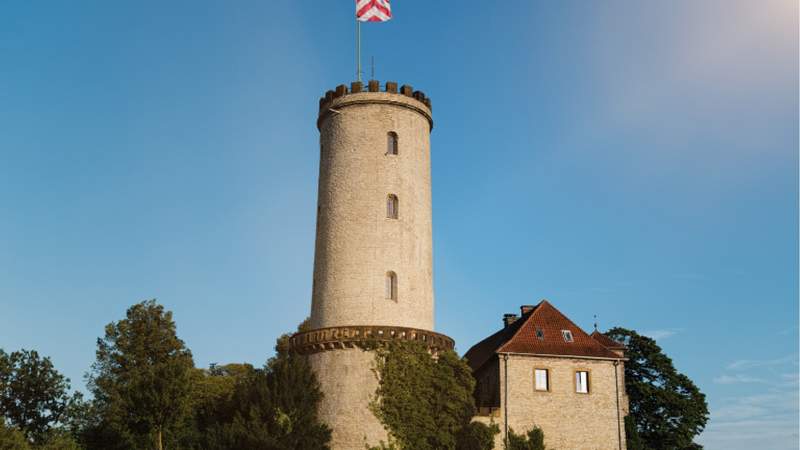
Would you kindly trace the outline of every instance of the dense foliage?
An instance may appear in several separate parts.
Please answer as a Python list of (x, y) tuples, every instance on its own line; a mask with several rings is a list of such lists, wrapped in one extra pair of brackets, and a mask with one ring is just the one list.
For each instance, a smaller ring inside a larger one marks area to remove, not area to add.
[(506, 445), (507, 450), (545, 450), (544, 441), (544, 435), (542, 431), (539, 427), (534, 427), (525, 434), (516, 434), (513, 429), (509, 429), (507, 447)]
[(101, 426), (117, 436), (117, 441), (127, 446), (146, 446), (150, 440), (157, 450), (163, 450), (165, 438), (168, 442), (175, 442), (181, 426), (189, 413), (194, 363), (190, 352), (176, 334), (176, 326), (171, 313), (151, 300), (134, 305), (126, 313), (126, 318), (106, 326), (105, 336), (97, 341), (96, 361), (89, 379), (89, 385), (95, 397), (95, 404), (103, 418)]
[(30, 446), (23, 433), (14, 427), (10, 427), (5, 425), (3, 420), (0, 420), (0, 450), (29, 450)]
[(37, 443), (42, 443), (47, 440), (53, 428), (65, 420), (65, 414), (70, 402), (69, 381), (56, 370), (48, 357), (41, 358), (36, 351), (21, 350), (7, 354), (0, 348), (0, 418), (4, 418), (9, 424), (20, 432), (27, 440)]
[(468, 426), (475, 412), (473, 393), (475, 383), (468, 365), (452, 351), (443, 351), (434, 356), (423, 342), (409, 341), (394, 343), (387, 347), (377, 347), (376, 352), (376, 373), (379, 379), (379, 386), (371, 406), (374, 413), (387, 428), (392, 439), (400, 448), (419, 450), (440, 450), (455, 449), (458, 437), (467, 438), (469, 434), (462, 434), (462, 430)]
[(688, 377), (678, 372), (674, 367), (671, 359), (665, 355), (653, 339), (623, 328), (614, 328), (605, 333), (610, 338), (623, 343), (627, 346), (626, 357), (630, 359), (625, 363), (625, 381), (630, 403), (630, 418), (626, 423), (626, 430), (628, 434), (628, 448), (632, 450), (685, 450), (703, 448), (693, 442), (693, 438), (703, 430), (708, 420), (708, 407), (704, 395)]
[(456, 446), (456, 450), (493, 450), (495, 435), (500, 432), (498, 425), (493, 423), (491, 425), (487, 425), (480, 422), (472, 422), (461, 429), (457, 437)]
[[(281, 450), (304, 449), (327, 449), (331, 431), (317, 419), (317, 406), (322, 397), (316, 377), (303, 356), (293, 353), (286, 344), (288, 336), (284, 335), (278, 340), (276, 356), (270, 359), (262, 369), (238, 366), (232, 371), (234, 380), (230, 387), (223, 387), (221, 395), (212, 396), (212, 401), (198, 411), (197, 419), (199, 439), (195, 448), (202, 449), (232, 449), (253, 450), (268, 449)], [(208, 379), (220, 378), (213, 370)], [(231, 373), (231, 366), (225, 366), (222, 370)]]

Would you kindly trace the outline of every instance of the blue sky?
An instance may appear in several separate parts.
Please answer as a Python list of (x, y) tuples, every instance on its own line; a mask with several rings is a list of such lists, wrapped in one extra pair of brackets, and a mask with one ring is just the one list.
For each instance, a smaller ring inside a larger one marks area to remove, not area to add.
[[(437, 329), (454, 337), (461, 352), (499, 327), (501, 314), (545, 297), (587, 330), (597, 313), (602, 328), (620, 325), (652, 335), (708, 396), (713, 418), (700, 440), (710, 449), (796, 449), (798, 416), (798, 13), (796, 1), (516, 2), (394, 0), (394, 21), (364, 26), (363, 58), (376, 57), (376, 78), (413, 84), (433, 99), (432, 169)], [(273, 353), (274, 339), (307, 316), (310, 304), (318, 162), (317, 99), (325, 90), (354, 79), (353, 2), (244, 1), (4, 2), (0, 13), (0, 348), (33, 348), (49, 356), (80, 390), (104, 326), (140, 300), (156, 298), (175, 313), (179, 332), (201, 365), (239, 361), (260, 364)]]

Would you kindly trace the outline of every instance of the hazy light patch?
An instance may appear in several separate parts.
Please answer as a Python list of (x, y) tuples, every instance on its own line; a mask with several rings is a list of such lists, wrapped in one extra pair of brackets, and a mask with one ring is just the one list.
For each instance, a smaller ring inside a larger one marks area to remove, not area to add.
[(672, 328), (670, 329), (662, 329), (646, 331), (642, 332), (641, 334), (651, 338), (657, 341), (669, 338), (677, 334), (682, 331), (682, 329)]
[(757, 368), (772, 367), (792, 364), (797, 366), (797, 359), (795, 355), (788, 355), (780, 358), (760, 360), (743, 359), (735, 361), (728, 365), (726, 369), (733, 370), (745, 370)]
[(764, 379), (741, 374), (727, 375), (728, 374), (714, 378), (713, 382), (720, 384), (729, 384), (752, 383), (768, 383)]
[[(596, 133), (603, 136), (610, 130), (625, 130), (611, 139), (629, 140), (633, 137), (641, 142), (639, 146), (618, 147), (616, 157), (629, 168), (628, 176), (668, 181), (679, 177), (715, 191), (723, 191), (736, 185), (729, 181), (768, 176), (765, 167), (796, 163), (796, 152), (790, 142), (796, 138), (797, 58), (797, 2), (783, 1), (749, 2), (673, 2), (659, 11), (668, 17), (663, 20), (653, 8), (626, 8), (630, 17), (622, 23), (607, 17), (598, 27), (594, 60), (589, 68), (599, 84), (594, 114)], [(603, 13), (612, 14), (620, 11), (609, 8)], [(779, 120), (794, 115), (795, 121)]]
[(797, 420), (798, 397), (796, 389), (785, 389), (781, 390), (772, 390), (767, 393), (726, 400), (720, 408), (712, 408), (710, 423), (702, 435), (698, 438), (698, 442), (710, 449), (742, 450), (763, 449), (796, 449), (798, 437)]

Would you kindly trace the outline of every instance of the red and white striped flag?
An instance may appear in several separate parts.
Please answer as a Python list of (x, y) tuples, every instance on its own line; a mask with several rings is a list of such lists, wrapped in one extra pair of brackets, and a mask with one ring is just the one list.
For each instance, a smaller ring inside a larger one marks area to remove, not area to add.
[(390, 4), (390, 0), (356, 0), (356, 16), (358, 21), (367, 22), (382, 22), (390, 20), (392, 16)]

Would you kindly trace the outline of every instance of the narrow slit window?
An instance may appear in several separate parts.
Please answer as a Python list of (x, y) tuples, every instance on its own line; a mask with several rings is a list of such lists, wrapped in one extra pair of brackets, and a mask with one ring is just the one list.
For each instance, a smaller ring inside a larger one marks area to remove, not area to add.
[(387, 198), (387, 218), (394, 219), (398, 219), (398, 210), (399, 204), (397, 196), (390, 194)]
[(588, 394), (589, 392), (589, 371), (575, 371), (575, 384), (577, 393), (581, 393)]
[(398, 155), (398, 136), (394, 131), (387, 133), (387, 155)]
[(535, 369), (535, 390), (540, 391), (549, 391), (549, 374), (547, 369)]
[(386, 273), (385, 284), (385, 295), (386, 299), (397, 300), (397, 277), (396, 272), (390, 271)]

